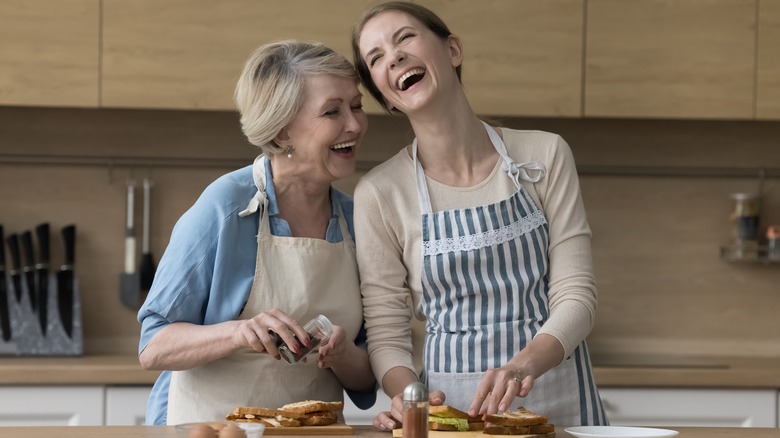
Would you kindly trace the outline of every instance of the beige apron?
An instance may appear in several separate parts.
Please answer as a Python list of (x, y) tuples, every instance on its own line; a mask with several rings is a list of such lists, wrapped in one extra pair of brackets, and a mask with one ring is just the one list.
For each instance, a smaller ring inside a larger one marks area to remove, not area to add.
[[(318, 314), (326, 315), (334, 324), (344, 327), (347, 341), (355, 339), (362, 323), (362, 309), (354, 243), (349, 233), (344, 214), (339, 214), (339, 223), (343, 239), (340, 243), (330, 243), (322, 239), (283, 237), (270, 235), (267, 200), (264, 200), (258, 235), (258, 249), (254, 282), (246, 305), (238, 319), (247, 319), (263, 311), (279, 308), (303, 325)], [(174, 424), (198, 421), (224, 420), (226, 414), (239, 406), (250, 406), (276, 408), (291, 402), (313, 399), (333, 401), (343, 399), (343, 387), (331, 370), (318, 368), (315, 354), (310, 354), (306, 363), (289, 364), (282, 360), (277, 360), (267, 354), (244, 349), (198, 368), (173, 372), (170, 384), (167, 423)], [(255, 180), (261, 191), (264, 187), (263, 172), (255, 172)]]

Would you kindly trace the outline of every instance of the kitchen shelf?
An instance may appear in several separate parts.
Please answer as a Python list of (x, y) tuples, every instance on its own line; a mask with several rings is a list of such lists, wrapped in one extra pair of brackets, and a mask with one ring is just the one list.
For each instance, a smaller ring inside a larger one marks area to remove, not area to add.
[(734, 263), (738, 263), (759, 264), (780, 266), (780, 256), (776, 255), (770, 257), (767, 245), (760, 245), (751, 247), (742, 245), (728, 245), (720, 247), (720, 255), (723, 260)]

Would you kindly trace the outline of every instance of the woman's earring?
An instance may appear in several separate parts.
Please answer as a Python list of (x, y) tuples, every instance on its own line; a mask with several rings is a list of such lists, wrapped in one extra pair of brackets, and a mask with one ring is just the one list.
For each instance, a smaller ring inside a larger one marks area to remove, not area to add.
[(285, 148), (284, 153), (288, 154), (287, 155), (288, 160), (289, 159), (292, 157), (293, 151), (294, 150), (292, 145), (290, 145)]

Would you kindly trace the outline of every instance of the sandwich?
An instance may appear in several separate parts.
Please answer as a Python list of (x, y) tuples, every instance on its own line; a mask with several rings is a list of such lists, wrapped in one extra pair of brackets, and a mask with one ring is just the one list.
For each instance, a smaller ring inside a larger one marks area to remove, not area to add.
[(520, 406), (516, 411), (508, 411), (501, 414), (486, 414), (482, 417), (486, 423), (483, 432), (484, 434), (497, 435), (507, 435), (546, 434), (555, 432), (554, 425), (548, 423), (547, 417), (532, 412)]
[(440, 405), (438, 406), (429, 406), (429, 430), (448, 431), (478, 431), (483, 429), (485, 424), (481, 417), (471, 417), (466, 413), (448, 405)]
[(312, 400), (305, 401), (293, 403), (282, 406), (281, 410), (296, 418), (305, 426), (321, 426), (333, 424), (337, 422), (339, 418), (337, 412), (343, 411), (343, 401), (331, 402)]
[(290, 427), (313, 426), (324, 426), (336, 423), (339, 417), (337, 412), (343, 410), (343, 401), (331, 402), (315, 400), (308, 400), (285, 405), (278, 409), (272, 409), (257, 407), (238, 407), (226, 416), (227, 421), (260, 423), (268, 427)]

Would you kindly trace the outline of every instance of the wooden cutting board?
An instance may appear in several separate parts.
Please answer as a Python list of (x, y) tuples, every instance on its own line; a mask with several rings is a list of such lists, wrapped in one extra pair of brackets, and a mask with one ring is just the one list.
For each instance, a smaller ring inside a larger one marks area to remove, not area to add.
[(354, 433), (352, 427), (343, 423), (336, 423), (325, 426), (312, 426), (290, 427), (278, 427), (274, 428), (270, 427), (265, 427), (264, 435), (320, 435), (324, 436), (341, 435), (353, 435)]
[[(486, 438), (506, 436), (516, 438), (555, 438), (555, 432), (544, 434), (514, 435), (493, 435), (485, 434), (480, 431), (467, 431), (463, 432), (449, 431), (438, 431), (428, 430), (428, 438)], [(393, 437), (398, 438), (402, 438), (402, 429), (393, 429)]]

